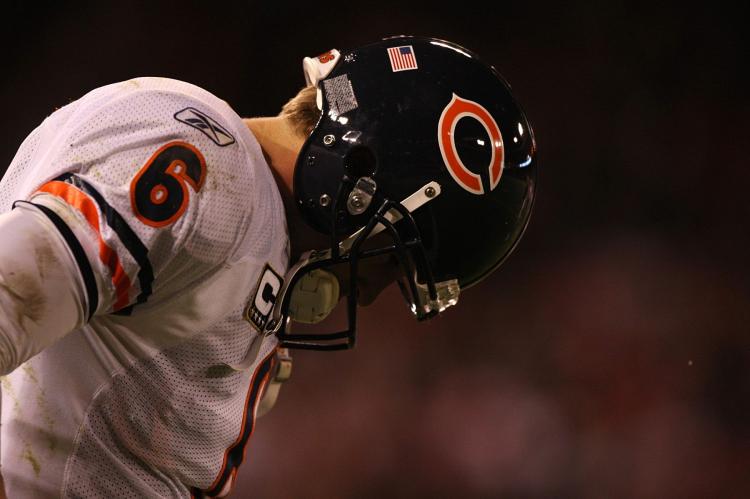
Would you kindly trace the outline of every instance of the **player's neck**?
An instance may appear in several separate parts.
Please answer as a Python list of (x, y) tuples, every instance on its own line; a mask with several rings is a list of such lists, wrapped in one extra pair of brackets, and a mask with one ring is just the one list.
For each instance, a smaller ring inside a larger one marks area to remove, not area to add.
[(281, 194), (291, 194), (293, 190), (293, 174), (297, 156), (305, 139), (298, 136), (285, 118), (278, 116), (276, 117), (265, 117), (245, 119), (245, 123), (258, 141), (265, 157), (275, 176), (283, 183), (283, 187), (286, 192)]
[(278, 116), (244, 119), (245, 123), (258, 141), (268, 164), (272, 171), (284, 203), (291, 246), (291, 257), (292, 263), (296, 262), (302, 252), (312, 249), (320, 249), (327, 246), (327, 238), (314, 231), (302, 220), (301, 215), (296, 207), (293, 194), (293, 179), (296, 160), (305, 139), (296, 133), (286, 118)]

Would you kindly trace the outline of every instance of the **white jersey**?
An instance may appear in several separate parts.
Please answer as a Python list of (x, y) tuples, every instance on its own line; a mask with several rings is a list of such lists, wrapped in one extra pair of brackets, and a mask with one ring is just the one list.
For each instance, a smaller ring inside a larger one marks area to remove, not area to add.
[[(0, 214), (10, 211), (15, 201), (18, 209), (32, 209), (58, 230), (67, 245), (80, 281), (80, 319), (75, 330), (51, 333), (47, 347), (2, 378), (2, 474), (9, 497), (179, 497), (224, 496), (230, 489), (254, 426), (256, 404), (273, 367), (277, 338), (260, 335), (258, 329), (289, 262), (288, 237), (281, 197), (256, 139), (226, 103), (192, 84), (161, 78), (140, 78), (100, 88), (53, 113), (25, 140), (0, 184)], [(29, 309), (54, 320), (55, 307)], [(31, 346), (27, 358), (41, 349)]]

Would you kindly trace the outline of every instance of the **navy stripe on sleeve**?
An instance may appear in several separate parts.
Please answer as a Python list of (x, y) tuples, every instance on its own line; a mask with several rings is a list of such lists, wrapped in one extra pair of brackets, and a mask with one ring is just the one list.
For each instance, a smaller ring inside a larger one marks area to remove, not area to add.
[(70, 249), (75, 259), (81, 274), (84, 284), (87, 296), (88, 310), (87, 321), (90, 320), (98, 307), (98, 290), (92, 268), (84, 250), (74, 233), (70, 228), (57, 213), (45, 206), (25, 201), (16, 201), (12, 204), (14, 209), (20, 203), (31, 205), (40, 210), (56, 227)]
[[(66, 173), (56, 178), (55, 180), (69, 183), (92, 197), (105, 217), (107, 224), (112, 228), (128, 251), (139, 266), (138, 278), (141, 292), (135, 301), (138, 303), (145, 303), (152, 292), (152, 284), (154, 279), (153, 270), (148, 257), (148, 250), (124, 219), (103, 197), (91, 184), (74, 174)], [(132, 305), (114, 313), (120, 315), (130, 315), (134, 306)]]

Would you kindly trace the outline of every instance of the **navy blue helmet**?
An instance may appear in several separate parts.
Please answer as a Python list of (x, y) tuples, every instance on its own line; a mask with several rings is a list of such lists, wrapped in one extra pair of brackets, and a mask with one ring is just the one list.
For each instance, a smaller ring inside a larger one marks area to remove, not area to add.
[[(296, 279), (309, 270), (348, 262), (352, 284), (356, 284), (357, 266), (361, 259), (390, 252), (398, 258), (405, 277), (399, 281), (412, 312), (419, 320), (431, 317), (457, 302), (459, 293), (487, 276), (509, 256), (526, 228), (532, 209), (537, 178), (536, 147), (531, 126), (503, 77), (471, 51), (448, 41), (418, 37), (392, 37), (354, 50), (332, 51), (304, 61), (307, 82), (318, 87), (319, 121), (300, 151), (294, 175), (294, 198), (307, 224), (330, 236), (330, 248), (309, 254), (293, 268), (286, 286), (293, 287)], [(321, 349), (349, 348), (354, 344), (356, 320), (356, 291), (349, 295), (349, 329), (341, 332), (311, 335), (291, 334), (286, 329), (283, 302), (272, 325), (285, 346)], [(385, 242), (375, 248), (364, 242), (378, 233), (387, 233), (376, 240)]]

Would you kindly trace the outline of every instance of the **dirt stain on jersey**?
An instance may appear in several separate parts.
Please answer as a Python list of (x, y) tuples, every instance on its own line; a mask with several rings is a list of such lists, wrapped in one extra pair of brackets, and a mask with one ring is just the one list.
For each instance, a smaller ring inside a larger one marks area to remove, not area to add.
[(216, 364), (208, 367), (205, 374), (207, 378), (225, 378), (237, 373), (236, 371), (226, 364)]
[(10, 398), (13, 403), (13, 412), (15, 417), (20, 417), (21, 413), (20, 407), (20, 403), (16, 393), (10, 380), (7, 376), (2, 376), (0, 379), (4, 393)]
[(22, 365), (22, 369), (26, 374), (34, 383), (38, 385), (38, 379), (36, 375), (35, 371), (31, 365), (27, 363), (26, 363)]
[(18, 272), (10, 272), (6, 281), (0, 280), (0, 288), (13, 298), (15, 307), (15, 317), (17, 324), (23, 326), (24, 319), (28, 319), (35, 323), (43, 319), (46, 302), (40, 283), (39, 276)]
[(99, 168), (96, 168), (92, 167), (89, 171), (90, 174), (96, 179), (101, 181), (104, 180), (103, 174), (102, 173)]
[(53, 249), (46, 245), (35, 247), (35, 255), (37, 263), (40, 281), (44, 281), (49, 271), (54, 269), (60, 266), (60, 262), (54, 253)]
[(222, 190), (224, 192), (237, 189), (237, 175), (232, 173), (216, 170), (212, 170), (207, 177), (205, 188), (210, 191)]
[(39, 462), (32, 451), (31, 446), (27, 443), (25, 446), (23, 451), (21, 455), (21, 458), (29, 462), (37, 478), (39, 477), (41, 470), (41, 466)]
[(46, 394), (44, 389), (39, 382), (37, 375), (33, 367), (30, 363), (25, 363), (22, 367), (23, 371), (37, 387), (36, 401), (40, 417), (46, 426), (45, 439), (48, 447), (51, 453), (56, 449), (58, 444), (54, 429), (55, 425), (55, 420), (52, 415), (52, 411), (49, 406), (46, 398)]

